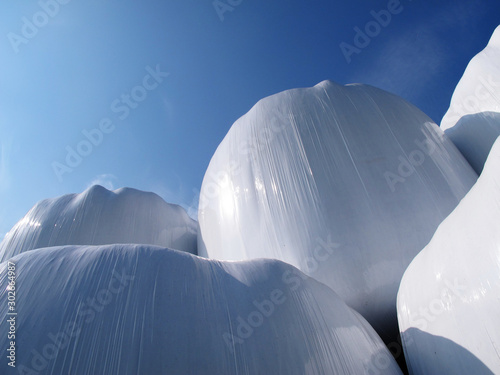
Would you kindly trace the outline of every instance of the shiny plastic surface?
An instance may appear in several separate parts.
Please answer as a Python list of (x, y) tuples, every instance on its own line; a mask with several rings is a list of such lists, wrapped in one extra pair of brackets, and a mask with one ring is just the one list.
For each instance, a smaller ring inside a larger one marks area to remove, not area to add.
[(13, 256), (22, 252), (38, 248), (61, 245), (95, 245), (119, 243), (132, 243), (158, 245), (196, 254), (197, 223), (189, 217), (182, 207), (167, 203), (158, 195), (129, 188), (110, 191), (96, 184), (80, 194), (70, 194), (38, 202), (9, 232), (0, 244), (0, 261), (4, 261)]
[(494, 145), (481, 175), (475, 185), (458, 206), (439, 227), (429, 244), (411, 263), (404, 275), (398, 295), (398, 317), (407, 362), (412, 374), (500, 374), (500, 356), (499, 351), (500, 333), (500, 137)]
[(479, 114), (483, 112), (500, 112), (500, 25), (494, 32), (486, 48), (476, 55), (469, 63), (453, 94), (449, 109), (441, 121), (441, 128), (445, 130), (452, 128), (463, 116)]
[(482, 113), (471, 115), (467, 115), (461, 118), (455, 126), (445, 131), (445, 133), (456, 146), (478, 174), (482, 172), (483, 168), (492, 146), (498, 136), (500, 136), (500, 112), (482, 112)]
[(466, 69), (454, 92), (449, 109), (441, 123), (441, 127), (473, 167), (477, 173), (481, 173), (487, 157), (493, 144), (500, 133), (500, 25), (495, 31), (486, 48), (472, 59)]
[[(56, 375), (65, 374), (151, 375), (168, 374), (198, 375), (251, 374), (401, 374), (391, 355), (375, 332), (361, 316), (350, 308), (329, 288), (306, 276), (290, 265), (274, 260), (260, 260), (241, 262), (221, 262), (200, 258), (187, 253), (149, 246), (131, 245), (109, 245), (100, 247), (74, 246), (40, 249), (21, 254), (11, 260), (16, 265), (17, 359), (16, 368), (9, 372), (6, 355), (0, 356), (0, 366), (4, 375), (21, 371)], [(0, 265), (0, 300), (6, 300), (7, 261)], [(0, 336), (0, 347), (8, 348), (7, 333)], [(9, 322), (2, 318), (0, 332), (7, 332)], [(0, 316), (7, 316), (7, 303), (0, 305)]]
[(200, 227), (198, 240), (199, 254), (217, 259), (238, 260), (264, 257), (279, 259), (293, 265), (332, 288), (352, 307), (362, 314), (381, 335), (391, 338), (397, 333), (396, 296), (402, 274), (413, 258), (429, 241), (440, 222), (451, 212), (477, 179), (477, 175), (454, 146), (425, 114), (399, 97), (370, 86), (356, 84), (345, 86), (325, 81), (311, 88), (289, 90), (261, 100), (245, 115), (234, 124), (214, 154), (203, 180), (198, 218)]

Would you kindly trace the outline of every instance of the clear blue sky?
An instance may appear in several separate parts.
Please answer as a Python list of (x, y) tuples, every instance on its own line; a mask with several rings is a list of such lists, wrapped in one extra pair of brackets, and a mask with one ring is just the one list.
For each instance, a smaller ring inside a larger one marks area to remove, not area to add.
[[(367, 0), (339, 1), (301, 1), (223, 0), (218, 2), (220, 17), (211, 0), (118, 1), (64, 0), (57, 8), (52, 0), (3, 1), (0, 10), (0, 238), (39, 200), (73, 192), (80, 192), (94, 182), (115, 188), (126, 186), (156, 192), (169, 202), (190, 206), (200, 187), (204, 172), (217, 146), (235, 120), (244, 114), (261, 98), (290, 88), (312, 86), (326, 78), (343, 84), (357, 82), (371, 84), (399, 95), (418, 106), (438, 123), (447, 109), (452, 93), (469, 60), (485, 46), (494, 29), (500, 22), (500, 3), (496, 0), (400, 0), (381, 1)], [(371, 43), (351, 55), (349, 64), (339, 46), (343, 42), (354, 45), (355, 27), (362, 29), (373, 19), (372, 10), (377, 12), (389, 7), (397, 11), (379, 31), (373, 23)], [(67, 146), (76, 151), (79, 143), (83, 158), (73, 161), (74, 168), (59, 169), (61, 179), (54, 173), (54, 163), (66, 164)], [(103, 120), (103, 139), (93, 132), (95, 145), (90, 152), (82, 132), (98, 128)], [(169, 74), (147, 72), (147, 66)]]

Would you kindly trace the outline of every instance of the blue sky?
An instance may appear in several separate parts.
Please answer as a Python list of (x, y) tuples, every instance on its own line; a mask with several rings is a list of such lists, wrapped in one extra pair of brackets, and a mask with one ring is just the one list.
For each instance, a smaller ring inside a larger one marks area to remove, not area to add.
[[(215, 8), (212, 0), (121, 1), (27, 0), (20, 2), (4, 2), (0, 7), (0, 239), (38, 200), (83, 190), (95, 182), (114, 189), (125, 186), (156, 192), (169, 202), (192, 206), (211, 156), (234, 121), (245, 113), (261, 98), (291, 88), (312, 86), (326, 78), (344, 84), (355, 82), (371, 84), (399, 95), (416, 105), (439, 123), (448, 106), (453, 91), (469, 60), (484, 47), (496, 26), (500, 24), (500, 3), (496, 0), (406, 0), (302, 1), (220, 0)], [(373, 13), (389, 9), (394, 11), (379, 30), (371, 23), (373, 37), (347, 59), (339, 46), (342, 42), (355, 46), (355, 26), (363, 30), (374, 18)], [(81, 153), (80, 157), (70, 156), (71, 167), (66, 162), (69, 150)]]

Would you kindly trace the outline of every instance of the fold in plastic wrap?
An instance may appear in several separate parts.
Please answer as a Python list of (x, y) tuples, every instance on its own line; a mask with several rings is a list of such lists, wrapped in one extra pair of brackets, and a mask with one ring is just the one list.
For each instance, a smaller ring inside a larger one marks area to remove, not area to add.
[(475, 56), (470, 62), (465, 71), (455, 90), (448, 110), (441, 123), (441, 127), (478, 173), (482, 171), (484, 164), (492, 146), (496, 139), (500, 134), (500, 25), (495, 31), (486, 48)]
[(120, 243), (151, 244), (180, 250), (195, 254), (197, 253), (197, 223), (189, 217), (182, 207), (167, 203), (156, 194), (129, 188), (122, 188), (111, 192), (98, 184), (79, 194), (70, 194), (38, 202), (9, 232), (0, 244), (0, 263), (22, 252), (38, 248), (62, 245), (96, 245)]
[(500, 334), (499, 324), (500, 314), (500, 137), (494, 145), (485, 165), (483, 172), (475, 185), (458, 206), (439, 227), (431, 241), (413, 261), (404, 275), (398, 295), (398, 316), (406, 358), (411, 374), (500, 374), (500, 356), (499, 352)]
[(356, 84), (345, 86), (325, 81), (311, 88), (289, 90), (261, 100), (245, 115), (235, 122), (213, 156), (204, 178), (200, 195), (198, 248), (201, 255), (216, 259), (237, 260), (265, 257), (279, 259), (291, 264), (335, 290), (348, 304), (362, 314), (383, 337), (391, 339), (397, 334), (396, 296), (402, 274), (413, 258), (429, 241), (440, 222), (451, 212), (477, 179), (477, 175), (454, 146), (425, 114), (399, 97), (370, 86)]
[(479, 175), (482, 171), (493, 144), (498, 136), (500, 136), (500, 113), (494, 112), (483, 112), (475, 115), (467, 115), (461, 118), (455, 126), (445, 131), (445, 133), (456, 146), (462, 154)]
[[(9, 372), (6, 355), (0, 356), (0, 367), (8, 373), (78, 374), (146, 374), (211, 374), (401, 374), (400, 370), (377, 334), (361, 316), (350, 308), (329, 288), (303, 274), (294, 267), (276, 260), (260, 260), (241, 262), (222, 262), (204, 259), (187, 253), (157, 247), (136, 245), (109, 245), (100, 247), (74, 246), (47, 248), (24, 253), (0, 265), (0, 300), (6, 301), (7, 269), (9, 262), (15, 263), (16, 283), (16, 368)], [(7, 304), (0, 304), (0, 332), (8, 332)], [(7, 334), (1, 334), (0, 347), (8, 348)]]
[(453, 94), (449, 109), (441, 121), (441, 128), (444, 130), (451, 128), (463, 117), (467, 115), (473, 115), (485, 112), (500, 112), (500, 26), (498, 26), (494, 32), (487, 46), (472, 59), (469, 63)]

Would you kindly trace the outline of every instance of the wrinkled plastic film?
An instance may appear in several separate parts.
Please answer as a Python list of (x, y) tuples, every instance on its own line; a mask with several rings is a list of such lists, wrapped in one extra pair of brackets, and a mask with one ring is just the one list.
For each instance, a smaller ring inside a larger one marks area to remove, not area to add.
[(218, 259), (277, 258), (293, 265), (335, 290), (348, 304), (359, 312), (383, 335), (396, 327), (396, 296), (402, 274), (415, 255), (427, 244), (438, 225), (456, 206), (478, 177), (455, 147), (432, 121), (418, 109), (396, 96), (367, 85), (340, 85), (326, 81), (311, 88), (289, 90), (261, 100), (245, 115), (234, 124), (216, 151), (207, 170), (201, 190), (199, 214), (199, 254)]
[(197, 223), (189, 217), (182, 207), (167, 203), (158, 195), (129, 188), (123, 188), (112, 192), (97, 184), (79, 194), (70, 194), (38, 202), (9, 232), (0, 244), (0, 261), (4, 261), (22, 252), (38, 248), (62, 245), (96, 245), (122, 243), (150, 244), (172, 248), (196, 254)]
[[(143, 245), (110, 245), (106, 246), (71, 246), (41, 249), (23, 253), (10, 260), (16, 265), (17, 281), (17, 367), (46, 374), (258, 374), (367, 374), (372, 373), (397, 374), (401, 373), (382, 341), (366, 321), (353, 311), (331, 290), (287, 264), (272, 260), (227, 263), (203, 259), (186, 253)], [(5, 262), (0, 265), (0, 300), (5, 300), (7, 277)], [(8, 371), (6, 356), (1, 356), (0, 366)], [(0, 323), (1, 332), (6, 332), (8, 322), (4, 318)], [(7, 335), (1, 335), (0, 344), (6, 348)], [(0, 315), (6, 316), (6, 304), (1, 304)]]
[(398, 317), (406, 359), (412, 374), (450, 373), (457, 374), (487, 374), (500, 373), (500, 357), (498, 353), (500, 304), (500, 198), (500, 137), (493, 147), (479, 180), (454, 211), (441, 224), (430, 242), (413, 261), (405, 272), (398, 295)]

